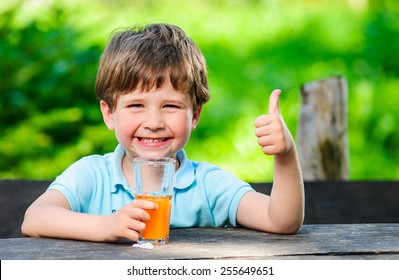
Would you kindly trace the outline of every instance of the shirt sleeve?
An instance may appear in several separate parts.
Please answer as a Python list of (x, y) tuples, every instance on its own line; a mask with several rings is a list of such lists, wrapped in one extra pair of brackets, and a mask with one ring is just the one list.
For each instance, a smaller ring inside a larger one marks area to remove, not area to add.
[(240, 201), (244, 194), (249, 191), (254, 191), (254, 189), (246, 182), (239, 179), (235, 176), (217, 167), (213, 167), (208, 170), (207, 171), (203, 178), (204, 182), (203, 182), (209, 207), (211, 211), (215, 226), (222, 226), (226, 225), (237, 226), (236, 220), (238, 207)]
[(93, 169), (90, 163), (88, 158), (82, 158), (71, 165), (50, 184), (48, 190), (56, 190), (62, 193), (66, 198), (70, 206), (72, 211), (77, 212), (85, 212), (85, 206), (89, 204), (91, 197), (93, 193), (93, 187), (96, 183), (95, 180), (95, 176), (92, 175)]

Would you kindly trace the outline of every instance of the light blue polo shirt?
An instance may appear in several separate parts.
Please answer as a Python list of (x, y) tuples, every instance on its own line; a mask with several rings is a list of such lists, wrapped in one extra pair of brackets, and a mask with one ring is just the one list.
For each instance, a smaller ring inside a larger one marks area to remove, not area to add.
[[(236, 226), (236, 215), (239, 202), (243, 195), (248, 191), (253, 191), (250, 185), (216, 166), (205, 162), (197, 162), (188, 160), (185, 151), (181, 150), (177, 154), (180, 166), (176, 173), (174, 192), (172, 200), (171, 227), (200, 227), (211, 226), (218, 227), (227, 225)], [(50, 185), (48, 189), (58, 190), (66, 197), (73, 211), (91, 214), (106, 215), (113, 213), (135, 199), (122, 171), (122, 160), (126, 152), (119, 144), (113, 153), (102, 155), (93, 155), (81, 158), (70, 166)]]

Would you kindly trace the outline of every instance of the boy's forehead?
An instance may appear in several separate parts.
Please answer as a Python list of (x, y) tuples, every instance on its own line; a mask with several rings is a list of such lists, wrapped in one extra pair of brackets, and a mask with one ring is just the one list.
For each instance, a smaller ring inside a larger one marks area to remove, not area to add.
[(174, 95), (176, 94), (181, 95), (185, 95), (184, 93), (176, 89), (174, 89), (170, 83), (165, 83), (165, 84), (157, 88), (155, 86), (148, 90), (144, 89), (140, 87), (135, 89), (135, 90), (129, 92), (126, 94), (139, 95), (147, 95), (155, 93), (162, 93), (170, 95)]
[(142, 99), (149, 98), (153, 97), (157, 99), (177, 99), (182, 101), (191, 102), (191, 99), (189, 94), (185, 92), (182, 92), (177, 90), (172, 87), (163, 86), (159, 88), (154, 88), (148, 91), (140, 89), (136, 89), (132, 91), (126, 93), (119, 96), (119, 100), (124, 101), (130, 100), (133, 99)]

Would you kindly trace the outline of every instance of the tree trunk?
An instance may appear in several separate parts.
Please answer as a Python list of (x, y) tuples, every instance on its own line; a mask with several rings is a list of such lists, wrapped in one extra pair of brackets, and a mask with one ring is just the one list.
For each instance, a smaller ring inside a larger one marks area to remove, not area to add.
[(345, 78), (339, 76), (323, 80), (306, 83), (301, 87), (302, 106), (300, 114), (299, 125), (297, 136), (298, 154), (304, 178), (304, 180), (348, 180), (348, 159), (349, 155), (347, 131), (347, 86)]

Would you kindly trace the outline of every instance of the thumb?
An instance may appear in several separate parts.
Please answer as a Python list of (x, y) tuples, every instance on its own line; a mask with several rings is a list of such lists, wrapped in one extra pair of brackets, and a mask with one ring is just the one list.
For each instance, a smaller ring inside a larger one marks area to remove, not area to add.
[(269, 114), (280, 114), (279, 105), (279, 97), (281, 93), (281, 90), (279, 89), (274, 89), (270, 95), (269, 100)]

